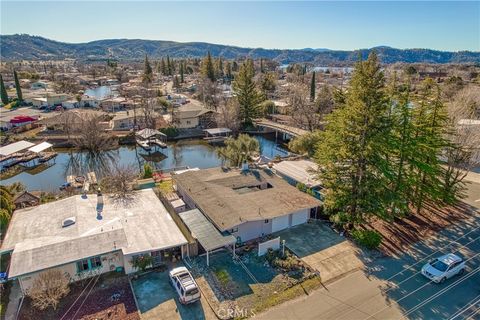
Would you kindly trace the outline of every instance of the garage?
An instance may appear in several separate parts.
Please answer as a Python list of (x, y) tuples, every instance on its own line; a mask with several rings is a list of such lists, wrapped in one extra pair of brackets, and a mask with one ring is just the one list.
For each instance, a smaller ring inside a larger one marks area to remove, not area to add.
[(290, 226), (294, 226), (302, 224), (307, 222), (308, 218), (308, 210), (302, 210), (298, 212), (297, 212), (292, 215), (292, 225)]
[(286, 216), (277, 217), (272, 219), (272, 232), (280, 231), (289, 227), (289, 215), (284, 215)]

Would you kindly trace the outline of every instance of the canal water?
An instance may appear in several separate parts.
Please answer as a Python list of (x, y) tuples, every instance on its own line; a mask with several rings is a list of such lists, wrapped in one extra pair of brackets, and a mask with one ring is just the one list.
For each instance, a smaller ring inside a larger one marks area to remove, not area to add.
[[(100, 176), (115, 164), (124, 165), (130, 165), (142, 171), (143, 165), (146, 161), (158, 169), (166, 169), (183, 166), (205, 168), (219, 166), (223, 163), (216, 153), (216, 147), (212, 146), (201, 140), (182, 140), (175, 142), (168, 142), (168, 148), (155, 150), (148, 152), (137, 146), (123, 146), (115, 150), (106, 151), (94, 157), (88, 153), (66, 150), (57, 150), (58, 154), (53, 165), (31, 171), (25, 171), (11, 178), (0, 181), (3, 186), (16, 182), (20, 182), (26, 186), (28, 190), (56, 191), (65, 181), (67, 175), (83, 175), (87, 172), (94, 171)], [(261, 154), (269, 158), (273, 158), (278, 155), (283, 156), (289, 154), (287, 150), (270, 138), (263, 136), (255, 136), (260, 144)]]
[(109, 98), (115, 95), (115, 93), (110, 86), (98, 86), (100, 87), (86, 89), (84, 93), (84, 94), (97, 99), (101, 100)]

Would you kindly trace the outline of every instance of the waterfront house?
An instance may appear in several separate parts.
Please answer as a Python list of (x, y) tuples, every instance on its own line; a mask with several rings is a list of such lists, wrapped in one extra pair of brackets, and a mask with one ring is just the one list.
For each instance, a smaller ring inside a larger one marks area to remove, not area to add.
[(200, 103), (189, 103), (185, 105), (178, 108), (174, 113), (173, 120), (174, 124), (177, 128), (181, 129), (204, 128), (202, 129), (210, 128), (215, 126), (215, 112), (212, 110), (204, 108)]
[(82, 196), (78, 195), (35, 207), (15, 211), (1, 247), (1, 253), (11, 252), (11, 258), (8, 275), (9, 279), (15, 278), (19, 280), (21, 290), (25, 293), (31, 286), (36, 277), (44, 270), (57, 269), (65, 273), (74, 281), (111, 271), (123, 271), (128, 274), (136, 271), (132, 264), (132, 258), (150, 254), (153, 258), (153, 265), (157, 266), (173, 259), (181, 259), (186, 252), (186, 239), (152, 189), (146, 189), (133, 193), (127, 201), (118, 201), (109, 196), (95, 195)]
[(24, 191), (15, 196), (13, 200), (16, 209), (26, 208), (27, 207), (36, 206), (40, 204), (40, 198), (37, 196), (27, 191)]
[(215, 226), (221, 232), (226, 232), (233, 235), (242, 242), (254, 239), (297, 225), (306, 223), (311, 215), (315, 215), (317, 208), (321, 205), (320, 201), (292, 186), (269, 170), (246, 169), (248, 170), (216, 168), (191, 171), (172, 175), (178, 193), (189, 208), (198, 208)]

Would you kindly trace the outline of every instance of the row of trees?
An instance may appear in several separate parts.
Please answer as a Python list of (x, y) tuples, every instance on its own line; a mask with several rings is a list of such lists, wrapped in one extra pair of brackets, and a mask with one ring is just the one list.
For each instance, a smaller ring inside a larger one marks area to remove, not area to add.
[[(0, 74), (0, 94), (1, 100), (4, 105), (7, 105), (10, 101), (6, 89), (3, 78)], [(14, 77), (15, 85), (17, 96), (17, 101), (20, 103), (24, 102), (23, 101), (23, 96), (18, 75), (16, 71), (15, 70), (13, 71)]]
[(334, 112), (326, 117), (326, 127), (324, 131), (316, 131), (291, 143), (291, 147), (314, 155), (320, 169), (319, 175), (326, 189), (325, 207), (335, 221), (348, 227), (367, 222), (372, 217), (389, 220), (406, 215), (413, 209), (419, 212), (427, 202), (439, 202), (452, 203), (462, 195), (464, 171), (472, 159), (478, 159), (478, 148), (480, 142), (470, 127), (458, 126), (458, 119), (465, 116), (456, 112), (457, 118), (449, 116), (448, 109), (442, 102), (441, 92), (438, 84), (431, 80), (426, 80), (416, 94), (408, 80), (400, 82), (396, 75), (391, 84), (387, 85), (375, 52), (368, 59), (357, 63), (348, 90), (337, 94)]

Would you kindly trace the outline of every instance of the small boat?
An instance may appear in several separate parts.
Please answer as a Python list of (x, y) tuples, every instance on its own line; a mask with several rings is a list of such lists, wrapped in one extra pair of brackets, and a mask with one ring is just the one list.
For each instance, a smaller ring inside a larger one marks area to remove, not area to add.
[(136, 141), (138, 145), (144, 149), (144, 150), (149, 151), (151, 150), (151, 148), (148, 143), (148, 142), (143, 140), (139, 140), (137, 139)]
[(46, 162), (56, 157), (58, 154), (54, 152), (50, 153), (48, 153), (42, 154), (42, 155), (39, 160), (40, 163)]
[(167, 146), (167, 144), (159, 139), (155, 138), (156, 139), (151, 139), (150, 142), (151, 143), (156, 145), (160, 147), (161, 148), (166, 148)]

